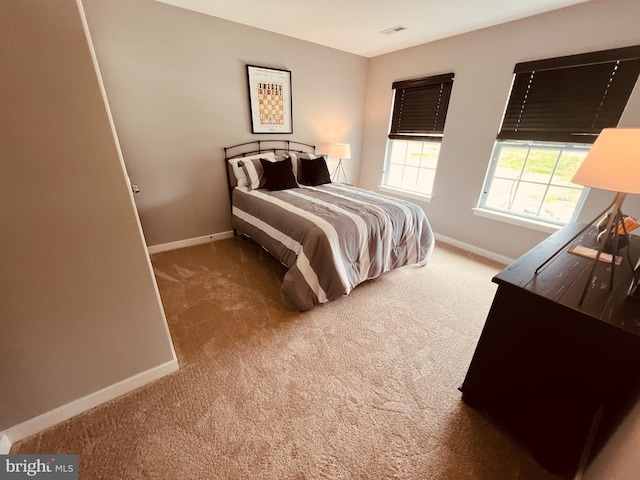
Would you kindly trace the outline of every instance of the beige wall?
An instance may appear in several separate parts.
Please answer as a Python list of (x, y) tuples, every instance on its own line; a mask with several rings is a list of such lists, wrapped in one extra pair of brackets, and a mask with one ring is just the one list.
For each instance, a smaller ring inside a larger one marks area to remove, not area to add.
[(99, 85), (76, 1), (70, 0), (34, 2), (0, 1), (0, 223), (2, 230), (0, 237), (0, 432), (145, 371), (175, 360), (156, 286)]
[[(547, 237), (545, 233), (473, 215), (472, 209), (477, 206), (492, 149), (508, 97), (515, 63), (631, 45), (640, 44), (640, 2), (633, 0), (611, 0), (590, 2), (556, 11), (370, 59), (368, 76), (360, 185), (374, 190), (381, 180), (392, 97), (392, 81), (450, 72), (456, 73), (431, 203), (419, 203), (425, 210), (436, 232), (459, 241), (512, 258), (517, 258)], [(610, 193), (592, 191), (583, 210), (582, 220), (587, 221), (598, 214), (614, 196)], [(640, 128), (640, 86), (637, 86), (619, 125)], [(640, 216), (640, 196), (627, 197), (625, 212)]]
[[(365, 58), (148, 0), (83, 0), (90, 29), (129, 174), (133, 182), (141, 185), (136, 200), (148, 245), (157, 245), (231, 230), (230, 212), (223, 159), (223, 147), (259, 138), (287, 138), (317, 145), (338, 142), (351, 143), (353, 160), (346, 165), (349, 179), (356, 178), (359, 164), (367, 62)], [(246, 64), (286, 69), (292, 71), (293, 135), (252, 135), (249, 117)]]

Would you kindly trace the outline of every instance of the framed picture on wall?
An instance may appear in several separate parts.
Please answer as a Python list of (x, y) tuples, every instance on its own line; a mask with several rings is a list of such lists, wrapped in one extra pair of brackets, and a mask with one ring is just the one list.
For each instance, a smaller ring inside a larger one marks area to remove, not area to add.
[(252, 126), (252, 133), (293, 133), (292, 114), (291, 71), (247, 65), (250, 113)]

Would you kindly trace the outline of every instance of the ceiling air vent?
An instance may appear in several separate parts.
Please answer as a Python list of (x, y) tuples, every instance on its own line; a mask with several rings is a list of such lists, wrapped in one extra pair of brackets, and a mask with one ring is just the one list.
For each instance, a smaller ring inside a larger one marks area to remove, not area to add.
[(407, 29), (407, 28), (409, 28), (402, 25), (398, 25), (393, 27), (392, 27), (379, 32), (380, 33), (384, 35), (389, 35), (397, 33)]

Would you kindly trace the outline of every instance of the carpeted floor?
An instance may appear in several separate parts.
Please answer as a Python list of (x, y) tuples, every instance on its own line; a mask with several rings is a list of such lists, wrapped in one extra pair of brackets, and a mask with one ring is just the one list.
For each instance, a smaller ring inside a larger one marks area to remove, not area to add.
[(529, 454), (479, 414), (463, 404), (459, 391), (495, 292), (491, 279), (501, 266), (439, 243), (427, 267), (404, 267), (359, 286), (349, 296), (303, 313), (296, 312), (278, 290), (284, 268), (252, 242), (236, 238), (154, 255), (152, 261), (181, 368), (178, 372), (13, 445), (12, 453), (80, 453), (80, 479), (312, 479), (555, 479), (532, 460)]

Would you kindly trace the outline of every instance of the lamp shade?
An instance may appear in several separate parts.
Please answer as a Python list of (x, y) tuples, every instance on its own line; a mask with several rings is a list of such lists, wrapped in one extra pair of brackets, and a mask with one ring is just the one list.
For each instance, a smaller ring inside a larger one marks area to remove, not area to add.
[(333, 157), (341, 159), (347, 159), (351, 158), (350, 151), (350, 144), (338, 143), (333, 145)]
[(625, 193), (640, 194), (640, 129), (627, 129), (610, 128), (602, 130), (583, 162), (573, 177), (572, 182), (578, 184), (590, 187)]

